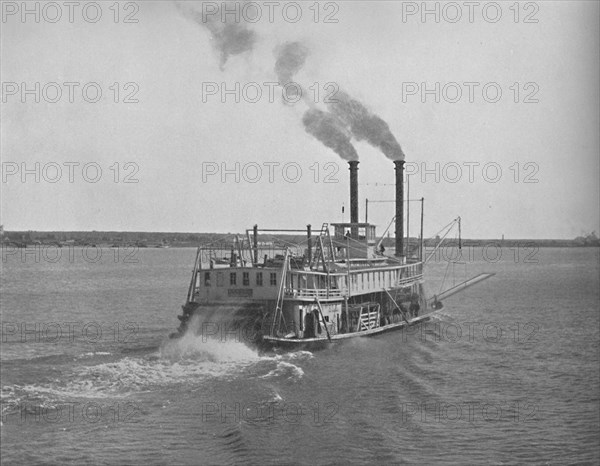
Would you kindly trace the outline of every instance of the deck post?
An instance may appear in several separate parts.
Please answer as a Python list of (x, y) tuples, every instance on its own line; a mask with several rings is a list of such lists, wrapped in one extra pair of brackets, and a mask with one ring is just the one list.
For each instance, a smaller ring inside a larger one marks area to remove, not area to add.
[(254, 265), (258, 265), (258, 226), (254, 224), (253, 231), (253, 243), (254, 261)]
[(411, 176), (407, 175), (406, 184), (406, 246), (405, 244), (406, 252), (405, 256), (410, 257), (410, 235), (409, 230), (410, 232), (410, 185), (409, 180)]
[(309, 223), (307, 226), (307, 241), (308, 257), (308, 261), (309, 267), (312, 262), (312, 231), (311, 226)]
[(422, 263), (424, 256), (424, 234), (423, 230), (424, 220), (424, 197), (422, 197), (421, 200), (421, 212), (420, 233), (420, 260)]

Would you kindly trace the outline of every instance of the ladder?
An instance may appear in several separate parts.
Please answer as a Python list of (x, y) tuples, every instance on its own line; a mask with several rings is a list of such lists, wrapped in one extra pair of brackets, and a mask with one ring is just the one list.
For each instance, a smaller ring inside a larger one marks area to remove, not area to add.
[[(329, 230), (329, 223), (323, 223), (317, 242), (315, 254), (310, 265), (311, 270), (314, 268), (318, 269), (321, 260), (323, 263), (323, 267), (327, 270), (327, 261), (332, 262), (335, 258), (333, 242)], [(323, 243), (325, 239), (326, 244)], [(327, 256), (325, 252), (327, 249)]]
[(199, 271), (201, 267), (201, 247), (198, 247), (196, 253), (196, 257), (194, 262), (194, 266), (192, 272), (192, 276), (189, 287), (186, 299), (186, 304), (190, 302), (194, 295), (197, 284), (197, 276)]
[(328, 340), (331, 342), (331, 337), (327, 326), (327, 322), (325, 320), (322, 307), (320, 302), (317, 297), (315, 297), (315, 301), (318, 307), (318, 309), (320, 313), (322, 322), (326, 332)]
[(275, 312), (274, 314), (271, 332), (270, 331), (271, 335), (276, 336), (280, 326), (281, 326), (281, 321), (283, 317), (282, 307), (283, 305), (285, 284), (288, 270), (289, 266), (290, 254), (289, 249), (286, 249), (286, 252), (282, 268), (281, 278), (278, 295)]

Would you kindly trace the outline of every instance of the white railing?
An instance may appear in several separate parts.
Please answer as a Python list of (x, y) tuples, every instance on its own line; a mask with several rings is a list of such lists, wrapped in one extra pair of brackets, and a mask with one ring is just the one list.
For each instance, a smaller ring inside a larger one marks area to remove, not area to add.
[(287, 277), (284, 292), (286, 298), (314, 298), (323, 299), (340, 298), (349, 294), (359, 294), (379, 291), (383, 288), (389, 289), (395, 287), (409, 285), (423, 278), (423, 263), (401, 265), (396, 268), (379, 268), (351, 270), (345, 273), (335, 273), (327, 275), (322, 273), (290, 271)]
[(326, 298), (337, 298), (343, 296), (342, 290), (338, 289), (324, 289), (294, 288), (286, 288), (285, 291), (286, 297), (301, 298), (320, 298), (318, 299)]
[(372, 312), (366, 312), (361, 314), (359, 318), (359, 327), (358, 331), (368, 330), (374, 328), (379, 327), (379, 310)]

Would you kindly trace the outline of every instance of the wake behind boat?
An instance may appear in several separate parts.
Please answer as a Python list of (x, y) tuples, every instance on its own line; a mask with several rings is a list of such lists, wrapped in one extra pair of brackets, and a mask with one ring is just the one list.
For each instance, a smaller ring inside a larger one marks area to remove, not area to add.
[[(175, 336), (184, 334), (196, 319), (204, 326), (193, 330), (199, 332), (205, 330), (207, 322), (222, 322), (221, 308), (235, 309), (227, 324), (230, 331), (241, 326), (252, 327), (252, 341), (269, 347), (314, 348), (355, 337), (372, 336), (400, 329), (429, 320), (431, 314), (443, 307), (440, 300), (490, 276), (486, 273), (470, 279), (437, 296), (426, 297), (424, 280), (423, 199), (420, 213), (421, 227), (418, 247), (411, 252), (404, 241), (404, 160), (395, 160), (396, 185), (395, 216), (383, 235), (378, 239), (375, 225), (358, 222), (358, 161), (349, 161), (351, 222), (323, 224), (318, 235), (313, 236), (311, 225), (302, 230), (259, 230), (258, 226), (246, 231), (245, 241), (237, 238), (231, 244), (207, 245), (198, 248), (183, 314), (179, 317), (181, 324)], [(306, 234), (305, 240), (297, 244), (281, 244), (281, 240), (264, 241), (269, 234)], [(395, 256), (386, 255), (383, 240), (391, 225), (395, 223)], [(449, 225), (448, 231), (461, 222), (458, 218)]]

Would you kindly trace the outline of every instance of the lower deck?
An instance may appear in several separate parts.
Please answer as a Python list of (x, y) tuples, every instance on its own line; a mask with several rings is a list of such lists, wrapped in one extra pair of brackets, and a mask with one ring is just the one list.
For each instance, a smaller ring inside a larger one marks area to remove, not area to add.
[(306, 338), (294, 338), (278, 337), (267, 335), (263, 336), (262, 341), (264, 345), (271, 347), (278, 347), (294, 349), (312, 349), (323, 348), (331, 344), (350, 339), (350, 338), (374, 336), (393, 331), (401, 330), (420, 323), (429, 321), (433, 312), (428, 314), (412, 318), (407, 321), (396, 322), (373, 328), (346, 334), (337, 334), (328, 336), (322, 335), (318, 337)]
[(427, 303), (422, 282), (417, 281), (399, 288), (385, 289), (332, 301), (320, 301), (317, 297), (310, 301), (295, 299), (284, 300), (281, 304), (280, 310), (276, 305), (269, 314), (269, 319), (264, 328), (264, 334), (276, 337), (305, 339), (337, 336), (372, 330), (392, 324), (406, 322), (427, 312)]

